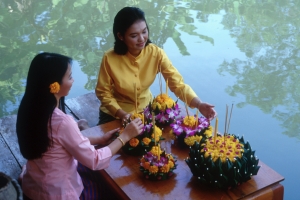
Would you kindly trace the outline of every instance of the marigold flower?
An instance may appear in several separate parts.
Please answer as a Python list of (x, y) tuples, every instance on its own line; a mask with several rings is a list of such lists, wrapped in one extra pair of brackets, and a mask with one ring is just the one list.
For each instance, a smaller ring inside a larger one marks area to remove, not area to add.
[(170, 169), (174, 167), (174, 162), (170, 160), (169, 159), (168, 164)]
[(195, 135), (194, 138), (195, 136), (195, 142), (196, 140), (199, 144), (202, 139), (202, 136)]
[(131, 138), (129, 142), (130, 146), (135, 147), (139, 144), (139, 140), (136, 138), (132, 138), (132, 140)]
[(149, 144), (151, 141), (152, 140), (147, 137), (144, 137), (142, 140), (145, 145), (149, 145)]
[(145, 163), (146, 161), (144, 157), (143, 157), (140, 159), (141, 163)]
[(157, 146), (153, 146), (150, 152), (154, 155), (157, 156), (161, 154), (162, 153), (161, 149)]
[(159, 103), (155, 102), (153, 102), (152, 105), (152, 109), (156, 109), (156, 106), (160, 111), (161, 109), (161, 105)]
[(135, 113), (131, 115), (131, 119), (133, 120), (137, 118), (139, 118), (143, 120), (143, 115), (138, 113)]
[(50, 87), (50, 93), (53, 93), (54, 94), (59, 92), (60, 90), (60, 86), (58, 82), (53, 82), (55, 83), (50, 84), (49, 89)]
[(144, 164), (143, 162), (143, 167), (147, 170), (149, 170), (150, 166), (150, 162), (145, 162)]
[(149, 167), (149, 172), (152, 173), (153, 173), (153, 174), (158, 172), (158, 167), (154, 165), (153, 165)]
[(160, 169), (160, 172), (166, 173), (169, 172), (170, 168), (168, 164), (163, 165)]
[(184, 125), (185, 125), (189, 127), (193, 127), (194, 126), (196, 122), (194, 116), (186, 116), (183, 120)]
[(213, 132), (212, 128), (213, 130), (212, 126), (207, 127), (209, 128), (203, 133), (208, 137), (212, 136), (212, 130)]
[(195, 136), (192, 136), (184, 138), (184, 142), (189, 146), (191, 146), (195, 143), (196, 139)]

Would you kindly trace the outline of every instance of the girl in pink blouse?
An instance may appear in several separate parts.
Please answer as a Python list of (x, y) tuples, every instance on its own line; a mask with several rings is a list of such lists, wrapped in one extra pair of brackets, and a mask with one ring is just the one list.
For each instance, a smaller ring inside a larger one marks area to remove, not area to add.
[[(18, 112), (16, 128), (21, 154), (28, 160), (23, 169), (21, 176), (23, 193), (30, 199), (68, 199), (72, 200), (77, 199), (88, 199), (89, 197), (83, 195), (85, 190), (89, 191), (82, 182), (82, 180), (77, 170), (78, 163), (81, 169), (85, 166), (92, 170), (100, 170), (108, 167), (110, 159), (128, 140), (142, 132), (142, 123), (140, 119), (136, 119), (126, 127), (122, 135), (112, 142), (108, 144), (117, 129), (108, 132), (103, 137), (95, 138), (88, 138), (83, 136), (80, 131), (77, 124), (71, 116), (65, 114), (64, 109), (64, 96), (68, 95), (70, 89), (74, 81), (72, 77), (71, 58), (61, 55), (53, 53), (39, 53), (32, 61), (29, 69), (25, 93), (22, 99)], [(106, 147), (96, 150), (93, 145), (108, 145)]]

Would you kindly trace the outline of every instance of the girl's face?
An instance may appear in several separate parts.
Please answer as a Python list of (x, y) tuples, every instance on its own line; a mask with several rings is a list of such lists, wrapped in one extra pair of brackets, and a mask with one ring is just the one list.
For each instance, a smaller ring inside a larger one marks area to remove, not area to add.
[(138, 21), (137, 21), (128, 28), (123, 37), (118, 32), (118, 35), (119, 39), (123, 41), (126, 45), (128, 49), (129, 52), (134, 56), (138, 56), (144, 47), (148, 39), (148, 30), (145, 21), (140, 20)]
[(60, 90), (57, 94), (59, 97), (60, 99), (60, 97), (67, 96), (71, 88), (74, 81), (74, 80), (72, 76), (72, 71), (71, 66), (72, 65), (68, 64), (68, 68), (62, 80), (62, 84), (60, 86)]

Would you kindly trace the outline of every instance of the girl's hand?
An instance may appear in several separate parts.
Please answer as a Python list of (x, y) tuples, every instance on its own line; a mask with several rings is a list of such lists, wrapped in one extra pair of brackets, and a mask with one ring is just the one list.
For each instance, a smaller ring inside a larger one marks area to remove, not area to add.
[(110, 144), (117, 136), (117, 132), (121, 129), (120, 128), (116, 128), (116, 129), (111, 130), (106, 133), (100, 138), (99, 145), (102, 146), (106, 146)]

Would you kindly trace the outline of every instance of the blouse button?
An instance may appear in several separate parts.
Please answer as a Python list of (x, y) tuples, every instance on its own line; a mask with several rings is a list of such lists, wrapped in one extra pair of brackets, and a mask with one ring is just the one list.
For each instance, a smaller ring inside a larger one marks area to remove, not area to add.
[(135, 74), (135, 77), (137, 77), (137, 74)]
[(140, 88), (137, 88), (137, 90), (140, 90)]

